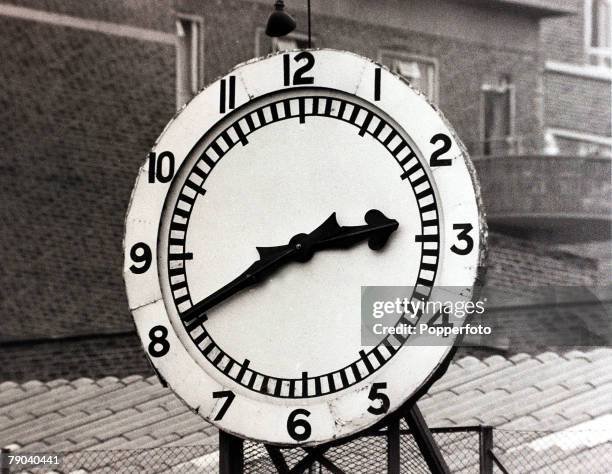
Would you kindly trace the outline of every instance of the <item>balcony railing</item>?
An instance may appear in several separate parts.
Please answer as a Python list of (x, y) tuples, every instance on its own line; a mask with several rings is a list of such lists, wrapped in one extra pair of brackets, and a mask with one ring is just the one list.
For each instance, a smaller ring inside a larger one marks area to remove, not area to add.
[(611, 159), (604, 157), (554, 156), (542, 154), (514, 155), (508, 154), (476, 158), (474, 160), (480, 181), (485, 208), (490, 227), (524, 236), (540, 236), (560, 242), (572, 242), (609, 239), (612, 219), (612, 208)]

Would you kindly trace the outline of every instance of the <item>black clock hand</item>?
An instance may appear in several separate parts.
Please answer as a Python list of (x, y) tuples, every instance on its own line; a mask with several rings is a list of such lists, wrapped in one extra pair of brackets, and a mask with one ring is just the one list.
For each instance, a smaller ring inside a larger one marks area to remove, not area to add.
[(252, 264), (247, 270), (230, 282), (181, 314), (181, 320), (186, 321), (192, 321), (197, 324), (206, 320), (206, 312), (213, 307), (237, 293), (259, 282), (265, 277), (284, 265), (292, 261), (303, 262), (309, 261), (316, 250), (339, 248), (348, 248), (368, 238), (370, 248), (377, 250), (383, 247), (392, 232), (396, 230), (399, 225), (397, 221), (388, 218), (378, 210), (369, 210), (365, 217), (367, 224), (362, 226), (343, 227), (338, 225), (335, 212), (322, 224), (309, 234), (298, 234), (291, 239), (288, 245), (273, 247), (256, 247), (261, 258)]
[(313, 245), (314, 250), (340, 248), (348, 248), (368, 238), (368, 245), (373, 250), (380, 250), (384, 246), (391, 234), (398, 228), (399, 224), (396, 220), (387, 218), (382, 212), (372, 209), (366, 213), (365, 218), (367, 225), (347, 227), (338, 227), (335, 233), (324, 238), (319, 238)]
[[(367, 225), (359, 226), (340, 226), (337, 222), (335, 212), (318, 228), (309, 234), (298, 234), (291, 239), (288, 247), (296, 247), (296, 252), (293, 258), (297, 261), (304, 262), (310, 259), (316, 251), (325, 249), (348, 248), (362, 241), (367, 239), (369, 247), (374, 250), (380, 250), (394, 231), (398, 228), (399, 224), (396, 220), (387, 218), (382, 212), (374, 209), (366, 212), (365, 219)], [(268, 248), (259, 247), (260, 253)], [(271, 247), (270, 249), (273, 253), (277, 247)]]
[(185, 312), (180, 315), (183, 320), (190, 320), (195, 316), (199, 317), (202, 321), (205, 320), (204, 313), (213, 307), (240, 291), (261, 281), (264, 276), (269, 274), (287, 262), (292, 261), (291, 256), (296, 252), (295, 247), (285, 246), (266, 248), (265, 258), (260, 251), (261, 259), (255, 262), (245, 271), (233, 280), (198, 303)]

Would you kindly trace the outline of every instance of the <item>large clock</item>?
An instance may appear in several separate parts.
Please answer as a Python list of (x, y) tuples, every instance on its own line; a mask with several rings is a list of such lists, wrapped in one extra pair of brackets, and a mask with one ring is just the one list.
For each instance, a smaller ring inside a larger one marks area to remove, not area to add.
[(194, 411), (226, 432), (270, 443), (312, 445), (352, 434), (369, 426), (395, 410), (429, 384), (450, 355), (454, 334), (443, 344), (421, 344), (411, 336), (387, 334), (376, 344), (363, 344), (361, 312), (362, 287), (406, 287), (413, 301), (471, 300), (481, 261), (484, 233), (475, 178), (467, 153), (446, 121), (420, 92), (379, 64), (355, 54), (330, 50), (284, 52), (243, 64), (199, 93), (164, 129), (139, 172), (126, 219), (124, 272), (130, 308), (145, 350), (161, 378)]

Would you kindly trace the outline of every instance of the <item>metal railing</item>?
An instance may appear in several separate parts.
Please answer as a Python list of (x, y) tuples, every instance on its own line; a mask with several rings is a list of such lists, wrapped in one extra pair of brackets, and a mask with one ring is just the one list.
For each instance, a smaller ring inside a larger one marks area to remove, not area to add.
[[(579, 474), (608, 473), (612, 464), (612, 433), (592, 430), (551, 432), (506, 430), (483, 426), (432, 428), (432, 433), (451, 472), (463, 474), (524, 473), (566, 473)], [(33, 453), (15, 451), (8, 453), (3, 450), (1, 474), (16, 473), (141, 473), (217, 473), (219, 468), (219, 453), (215, 445), (199, 446), (178, 446), (136, 449), (90, 450), (56, 453), (39, 453), (59, 456), (59, 465), (41, 465), (7, 464), (7, 455), (28, 456)], [(390, 437), (382, 430), (331, 447), (324, 452), (324, 459), (311, 456), (311, 462), (303, 462), (311, 450), (298, 448), (286, 448), (281, 450), (291, 473), (358, 473), (371, 474), (391, 472), (387, 470), (388, 444)], [(407, 426), (403, 423), (400, 427), (399, 460), (398, 472), (416, 474), (429, 472), (427, 465)], [(243, 472), (262, 474), (278, 472), (268, 450), (262, 444), (246, 441), (244, 445), (244, 459)]]

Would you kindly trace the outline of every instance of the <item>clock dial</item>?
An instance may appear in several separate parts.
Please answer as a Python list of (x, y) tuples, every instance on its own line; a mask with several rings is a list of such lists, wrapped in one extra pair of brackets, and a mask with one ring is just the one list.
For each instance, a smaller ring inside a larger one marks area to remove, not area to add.
[[(396, 351), (388, 340), (366, 351), (360, 346), (360, 285), (383, 285), (401, 282), (412, 289), (419, 283), (420, 293), (414, 297), (428, 297), (437, 266), (438, 218), (434, 190), (414, 150), (396, 127), (373, 106), (327, 90), (306, 89), (290, 95), (270, 96), (234, 113), (204, 140), (185, 164), (185, 174), (176, 179), (163, 232), (169, 239), (161, 242), (160, 255), (167, 252), (167, 261), (160, 266), (168, 269), (168, 296), (173, 299), (175, 313), (194, 345), (213, 367), (245, 388), (278, 397), (314, 397), (339, 391), (368, 377), (391, 358)], [(240, 274), (261, 244), (283, 244), (333, 211), (342, 218), (363, 216), (370, 204), (398, 213), (404, 225), (398, 232), (412, 235), (412, 239), (395, 240), (375, 254), (367, 248), (333, 249), (304, 266), (291, 265), (261, 284), (212, 309), (206, 321), (197, 305), (223, 283)], [(422, 261), (422, 245), (416, 240), (426, 234), (432, 241), (426, 261)], [(230, 216), (222, 203), (207, 203), (215, 193), (232, 202)], [(323, 330), (304, 341), (304, 329), (315, 325)], [(248, 178), (241, 182), (229, 177), (240, 173)], [(280, 202), (267, 194), (272, 191), (279, 193)], [(311, 195), (319, 196), (318, 202), (304, 201)], [(379, 176), (372, 176), (371, 167), (381, 169)], [(343, 350), (327, 351), (329, 346), (340, 346)], [(281, 143), (277, 137), (288, 137), (289, 143)], [(364, 277), (361, 270), (370, 268), (368, 276)], [(216, 181), (215, 173), (225, 173)]]
[[(365, 286), (403, 286), (403, 295), (416, 303), (442, 297), (457, 288), (454, 298), (470, 299), (480, 259), (482, 225), (472, 175), (464, 151), (443, 119), (418, 93), (380, 66), (353, 54), (324, 50), (288, 53), (245, 64), (200, 93), (165, 130), (145, 164), (135, 189), (126, 224), (126, 280), (129, 300), (143, 344), (157, 370), (184, 401), (221, 429), (253, 439), (282, 444), (316, 444), (363, 429), (401, 405), (429, 380), (448, 354), (450, 346), (421, 346), (404, 335), (385, 335), (376, 346), (362, 346), (361, 293)], [(403, 315), (398, 325), (409, 321)]]

